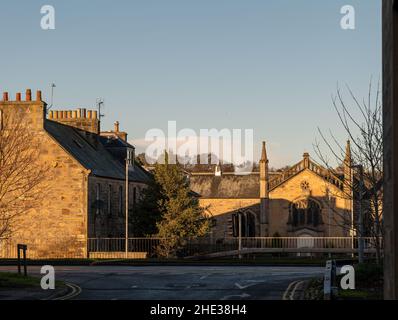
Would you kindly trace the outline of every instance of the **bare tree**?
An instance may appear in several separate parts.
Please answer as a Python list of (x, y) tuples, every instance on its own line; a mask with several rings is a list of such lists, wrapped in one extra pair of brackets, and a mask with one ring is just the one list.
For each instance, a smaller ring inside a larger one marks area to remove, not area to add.
[[(346, 89), (351, 103), (347, 103), (340, 88), (337, 89), (337, 93), (332, 98), (333, 105), (341, 124), (351, 143), (349, 148), (340, 142), (330, 129), (328, 136), (318, 127), (322, 143), (316, 141), (314, 146), (317, 156), (330, 172), (336, 176), (347, 176), (347, 167), (350, 171), (351, 179), (343, 179), (343, 197), (351, 202), (353, 208), (360, 208), (362, 214), (359, 216), (359, 209), (353, 211), (354, 223), (347, 223), (345, 216), (342, 223), (358, 236), (368, 236), (373, 238), (373, 242), (377, 252), (376, 257), (379, 262), (381, 258), (381, 254), (383, 230), (383, 210), (382, 203), (383, 191), (382, 187), (383, 175), (383, 143), (382, 108), (380, 84), (374, 89), (370, 80), (367, 97), (359, 101), (348, 85)], [(336, 168), (331, 165), (330, 158), (340, 166)], [(322, 152), (322, 144), (330, 152)]]
[(48, 168), (40, 160), (40, 152), (36, 137), (27, 126), (28, 122), (25, 115), (21, 112), (2, 112), (1, 111), (0, 138), (0, 239), (9, 238), (18, 228), (15, 222), (18, 217), (39, 205), (44, 193), (42, 187), (48, 175)]

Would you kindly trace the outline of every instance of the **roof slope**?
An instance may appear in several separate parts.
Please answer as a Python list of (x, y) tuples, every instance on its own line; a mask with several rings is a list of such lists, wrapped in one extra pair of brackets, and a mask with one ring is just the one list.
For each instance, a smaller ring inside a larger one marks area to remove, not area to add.
[[(45, 130), (72, 156), (84, 167), (90, 170), (93, 175), (103, 177), (107, 177), (121, 180), (125, 179), (125, 171), (124, 166), (107, 151), (98, 135), (74, 128), (54, 121), (46, 120), (45, 125)], [(149, 179), (149, 175), (140, 167), (135, 164), (134, 169), (130, 169), (129, 174), (129, 178), (131, 181), (142, 182), (147, 182)]]
[(213, 174), (206, 174), (196, 175), (194, 174), (190, 176), (190, 186), (192, 191), (204, 198), (223, 199), (254, 199), (259, 198), (260, 187), (258, 174), (243, 175), (225, 174), (220, 177), (216, 176)]

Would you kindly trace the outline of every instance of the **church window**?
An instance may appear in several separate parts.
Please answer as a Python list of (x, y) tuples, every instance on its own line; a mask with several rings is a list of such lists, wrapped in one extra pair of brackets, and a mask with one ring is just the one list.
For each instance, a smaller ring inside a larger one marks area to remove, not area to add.
[(301, 184), (301, 189), (304, 191), (308, 191), (310, 189), (310, 185), (309, 185), (308, 181), (302, 181)]
[(239, 235), (239, 214), (241, 214), (241, 233), (242, 237), (254, 237), (256, 236), (255, 231), (255, 215), (250, 212), (244, 212), (240, 213), (237, 213), (232, 216), (232, 228), (234, 237), (238, 237)]
[(298, 201), (292, 205), (292, 225), (295, 227), (318, 227), (321, 223), (321, 209), (318, 203), (310, 199), (306, 199)]

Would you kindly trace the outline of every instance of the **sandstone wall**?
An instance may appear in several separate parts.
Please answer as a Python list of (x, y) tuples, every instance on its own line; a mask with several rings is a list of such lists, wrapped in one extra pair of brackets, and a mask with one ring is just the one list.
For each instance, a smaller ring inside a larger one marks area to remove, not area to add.
[[(219, 239), (227, 237), (232, 237), (232, 213), (240, 209), (252, 210), (256, 217), (256, 227), (259, 227), (259, 218), (256, 214), (258, 210), (260, 202), (260, 199), (200, 199), (199, 202), (201, 207), (207, 208), (207, 213), (215, 220), (212, 228), (211, 235), (212, 239)], [(259, 232), (259, 228), (257, 232), (255, 233)]]
[[(125, 238), (125, 182), (123, 181), (91, 176), (90, 175), (88, 188), (89, 192), (88, 197), (88, 205), (89, 225), (88, 230), (89, 238)], [(146, 186), (143, 183), (129, 182), (129, 216), (131, 217), (134, 213), (134, 207), (141, 196), (143, 188)], [(99, 202), (98, 199), (98, 190), (99, 192)]]
[(18, 216), (12, 225), (13, 231), (11, 242), (11, 253), (15, 248), (15, 243), (23, 243), (28, 245), (28, 257), (35, 258), (68, 257), (87, 257), (86, 247), (87, 233), (87, 176), (88, 172), (57, 144), (53, 138), (43, 129), (45, 103), (41, 102), (28, 103), (24, 102), (16, 102), (8, 103), (2, 102), (0, 108), (5, 112), (25, 112), (26, 128), (31, 131), (33, 136), (32, 147), (40, 150), (40, 164), (46, 168), (45, 180), (40, 186), (40, 204), (33, 209)]
[[(311, 236), (331, 236), (336, 237), (349, 236), (349, 231), (341, 227), (343, 224), (343, 217), (350, 217), (349, 207), (340, 190), (317, 175), (309, 170), (305, 170), (270, 192), (268, 222), (268, 236), (274, 236), (276, 233), (285, 237), (299, 235), (290, 231), (288, 223), (289, 214), (292, 203), (303, 198), (310, 197), (320, 204), (323, 223), (325, 223), (317, 229), (321, 232), (313, 232)], [(203, 207), (208, 207), (207, 213), (215, 219), (210, 236), (215, 239), (232, 236), (232, 214), (240, 209), (244, 210), (250, 210), (256, 217), (256, 235), (260, 237), (260, 222), (259, 218), (260, 210), (260, 199), (209, 199), (201, 198), (199, 204)], [(309, 189), (304, 191), (302, 187), (303, 182), (308, 183)], [(326, 188), (329, 188), (330, 199), (326, 195)]]

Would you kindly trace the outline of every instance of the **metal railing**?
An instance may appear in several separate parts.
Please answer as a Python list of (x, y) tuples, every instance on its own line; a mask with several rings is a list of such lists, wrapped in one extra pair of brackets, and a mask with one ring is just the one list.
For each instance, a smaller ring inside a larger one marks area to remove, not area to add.
[[(89, 238), (88, 241), (88, 249), (89, 253), (97, 253), (99, 257), (101, 253), (106, 253), (117, 252), (121, 253), (125, 252), (126, 243), (125, 238)], [(156, 249), (159, 245), (162, 239), (160, 238), (128, 238), (128, 252), (145, 253), (149, 257), (153, 257), (156, 253)]]
[[(350, 237), (257, 237), (253, 238), (242, 238), (242, 250), (253, 249), (264, 249), (265, 253), (270, 248), (269, 252), (278, 252), (278, 248), (280, 252), (286, 252), (292, 249), (291, 252), (300, 252), (301, 249), (304, 252), (310, 252), (312, 248), (314, 252), (334, 252), (354, 251), (358, 249), (358, 239)], [(188, 242), (186, 248), (186, 253), (189, 255), (214, 253), (218, 252), (238, 250), (239, 244), (239, 238), (224, 238), (215, 242), (209, 243), (208, 239), (198, 239)], [(364, 242), (364, 248), (369, 251), (375, 249), (375, 238), (362, 238)]]
[[(242, 238), (242, 249), (246, 250), (250, 249), (273, 253), (280, 252), (303, 252), (334, 253), (350, 253), (355, 252), (358, 248), (358, 239), (349, 237), (257, 237), (253, 238)], [(89, 257), (98, 258), (121, 258), (125, 257), (125, 238), (91, 238), (86, 241), (81, 242), (79, 246), (69, 245), (65, 242), (50, 239), (36, 243), (28, 243), (27, 258), (32, 259), (61, 258), (85, 258)], [(238, 250), (239, 246), (239, 239), (230, 237), (219, 239), (201, 238), (184, 241), (177, 251), (177, 256), (181, 257), (210, 254), (220, 252), (225, 252)], [(156, 257), (158, 248), (164, 239), (158, 238), (130, 238), (128, 242), (128, 252), (132, 254), (130, 258)], [(13, 241), (0, 239), (0, 258), (17, 258), (17, 242)], [(365, 251), (370, 254), (375, 248), (375, 238), (363, 238)]]

